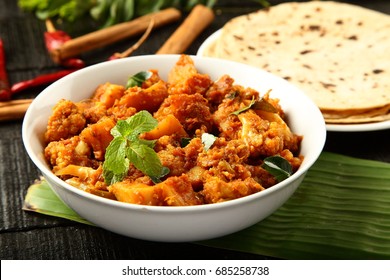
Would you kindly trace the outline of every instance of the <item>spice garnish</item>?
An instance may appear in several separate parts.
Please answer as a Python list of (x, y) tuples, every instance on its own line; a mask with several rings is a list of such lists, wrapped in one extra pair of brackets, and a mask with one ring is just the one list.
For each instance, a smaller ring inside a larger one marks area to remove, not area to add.
[(148, 111), (141, 111), (126, 120), (119, 120), (116, 125), (110, 132), (115, 137), (110, 143), (106, 150), (105, 159), (103, 166), (103, 174), (106, 185), (110, 185), (122, 181), (128, 172), (130, 163), (131, 163), (139, 170), (151, 178), (154, 183), (160, 182), (160, 179), (169, 173), (169, 168), (163, 166), (157, 154), (153, 149), (155, 141), (151, 140), (140, 139), (139, 134), (150, 131), (157, 126), (157, 121)]
[(126, 85), (126, 89), (129, 88), (136, 86), (141, 87), (143, 83), (144, 82), (152, 76), (152, 72), (148, 71), (141, 71), (134, 75), (129, 78)]
[[(277, 113), (278, 111), (273, 105), (263, 98), (258, 99), (260, 100), (255, 100), (255, 98), (256, 97), (252, 96), (252, 99), (249, 105), (242, 108), (230, 114), (232, 114), (237, 115), (250, 109), (264, 111), (272, 113)], [(266, 93), (268, 94), (270, 91), (270, 90)]]
[(262, 167), (275, 177), (278, 182), (280, 182), (291, 176), (293, 171), (292, 172), (292, 167), (290, 163), (284, 158), (280, 156), (271, 156), (266, 158), (265, 157)]

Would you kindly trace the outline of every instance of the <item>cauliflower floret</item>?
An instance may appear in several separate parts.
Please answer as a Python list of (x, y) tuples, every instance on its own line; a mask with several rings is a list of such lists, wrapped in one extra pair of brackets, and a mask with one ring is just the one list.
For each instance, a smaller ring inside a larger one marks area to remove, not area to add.
[(218, 137), (210, 150), (201, 152), (198, 157), (197, 161), (197, 165), (207, 169), (213, 167), (217, 167), (220, 162), (226, 162), (233, 165), (238, 164), (244, 162), (248, 159), (249, 155), (249, 150), (247, 146), (243, 141), (239, 140), (233, 140), (229, 141), (222, 137)]
[(168, 95), (167, 85), (161, 80), (147, 88), (137, 87), (139, 86), (132, 87), (126, 90), (124, 95), (114, 103), (114, 107), (128, 108), (131, 107), (135, 108), (137, 111), (146, 110), (152, 113), (156, 111), (159, 107), (163, 101)]
[(81, 109), (74, 103), (70, 101), (66, 100), (62, 100), (53, 108), (53, 112), (49, 119), (46, 132), (44, 136), (46, 142), (57, 141), (64, 139), (66, 139), (79, 134), (86, 125), (86, 120)]
[(99, 102), (105, 105), (106, 109), (112, 107), (117, 99), (124, 95), (125, 90), (124, 86), (113, 84), (107, 82), (107, 83), (100, 85), (96, 90), (92, 98), (92, 101)]
[(104, 156), (106, 149), (113, 138), (110, 132), (113, 127), (115, 126), (115, 122), (111, 118), (107, 117), (104, 117), (96, 123), (90, 125), (83, 130), (80, 134), (82, 141), (88, 144), (92, 148), (93, 152), (95, 158), (99, 160), (104, 160)]
[(260, 111), (256, 113), (252, 110), (249, 110), (238, 115), (238, 117), (242, 123), (242, 127), (240, 133), (240, 138), (248, 145), (252, 157), (264, 156), (270, 156), (280, 154), (283, 150), (288, 149), (292, 150), (294, 153), (297, 152), (301, 138), (293, 134), (282, 118), (276, 113), (272, 113), (264, 111)]
[(210, 104), (218, 106), (224, 99), (227, 96), (234, 94), (235, 90), (234, 85), (233, 87), (234, 79), (227, 75), (223, 75), (223, 76), (213, 83), (208, 90), (205, 95), (205, 97), (209, 100)]
[(207, 100), (200, 94), (196, 93), (191, 95), (185, 94), (175, 95), (171, 95), (164, 100), (159, 109), (154, 115), (155, 118), (160, 121), (170, 114), (174, 115), (177, 119), (183, 126), (185, 130), (190, 136), (195, 134), (196, 129), (200, 129), (203, 131), (211, 131), (212, 127), (212, 119), (209, 106)]
[[(157, 144), (158, 154), (163, 166), (168, 167), (170, 170), (169, 176), (179, 176), (182, 174), (187, 172), (196, 165), (197, 155), (204, 149), (199, 138), (193, 138), (190, 143), (183, 148), (177, 145), (168, 144), (162, 149), (161, 141)], [(168, 138), (167, 137), (162, 138)]]
[(92, 152), (89, 146), (84, 142), (83, 142), (79, 136), (75, 136), (71, 138), (58, 141), (54, 141), (49, 143), (45, 149), (44, 152), (45, 157), (49, 163), (53, 166), (53, 171), (54, 173), (58, 170), (63, 168), (71, 164), (82, 166), (86, 166), (96, 168), (99, 166), (99, 163), (92, 159), (91, 156)]
[(209, 76), (205, 74), (200, 74), (196, 68), (192, 59), (188, 56), (182, 55), (177, 62), (170, 72), (168, 78), (169, 90), (169, 94), (193, 94), (198, 93), (204, 95), (212, 83), (212, 82)]
[(89, 99), (78, 102), (76, 104), (81, 110), (83, 114), (86, 119), (87, 123), (94, 123), (98, 122), (101, 118), (107, 115), (107, 110), (106, 106), (102, 103), (100, 102), (96, 102), (90, 99)]
[(200, 192), (203, 196), (206, 203), (217, 203), (221, 202), (235, 199), (259, 192), (265, 189), (261, 185), (252, 178), (249, 177), (243, 180), (239, 179), (227, 182), (218, 177), (209, 177), (204, 185), (204, 189)]
[(145, 205), (172, 206), (198, 205), (203, 203), (201, 198), (193, 189), (190, 181), (187, 175), (170, 177), (164, 181), (153, 186), (142, 183), (134, 182), (126, 180), (114, 184), (109, 187), (110, 192), (114, 194), (117, 200), (124, 202)]

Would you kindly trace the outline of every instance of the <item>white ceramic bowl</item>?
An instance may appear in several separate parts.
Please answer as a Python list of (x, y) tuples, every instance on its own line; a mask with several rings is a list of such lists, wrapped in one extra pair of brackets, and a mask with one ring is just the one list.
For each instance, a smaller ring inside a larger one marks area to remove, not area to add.
[(160, 75), (165, 81), (169, 71), (180, 57), (176, 55), (147, 55), (106, 62), (91, 66), (71, 74), (52, 84), (39, 94), (30, 106), (25, 116), (22, 131), (24, 145), (29, 156), (61, 199), (83, 217), (98, 226), (125, 236), (147, 240), (173, 242), (196, 241), (218, 237), (232, 233), (253, 225), (270, 215), (284, 203), (295, 191), (303, 179), (307, 171), (316, 160), (322, 151), (326, 136), (325, 124), (322, 115), (313, 102), (306, 97), (304, 93), (286, 81), (269, 73), (250, 66), (229, 61), (202, 57), (192, 57), (199, 72), (209, 74), (214, 80), (225, 74), (229, 74), (238, 84), (256, 89), (263, 93), (272, 88), (271, 97), (280, 98), (281, 105), (288, 117), (289, 125), (295, 133), (303, 135), (301, 153), (305, 158), (299, 170), (286, 180), (266, 190), (246, 197), (222, 203), (209, 205), (172, 207), (134, 205), (102, 198), (79, 190), (64, 182), (53, 174), (43, 156), (43, 135), (54, 105), (62, 98), (77, 101), (90, 97), (98, 85), (107, 82), (125, 84), (128, 77), (140, 71), (152, 69), (158, 69)]

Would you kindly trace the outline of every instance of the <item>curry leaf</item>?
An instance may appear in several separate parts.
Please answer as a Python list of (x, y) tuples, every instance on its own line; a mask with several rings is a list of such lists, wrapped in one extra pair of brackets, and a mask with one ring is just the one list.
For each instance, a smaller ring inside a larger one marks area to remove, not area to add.
[(261, 99), (257, 101), (253, 104), (251, 108), (255, 110), (259, 110), (273, 113), (277, 113), (278, 111), (272, 104), (265, 100), (266, 99), (261, 98)]
[(127, 82), (126, 87), (127, 88), (135, 87), (136, 86), (141, 87), (143, 83), (144, 82), (152, 76), (152, 72), (148, 71), (141, 71), (134, 75), (129, 78)]
[(249, 105), (242, 108), (238, 110), (231, 113), (232, 114), (237, 116), (238, 115), (243, 112), (247, 111), (248, 110), (254, 105), (256, 101), (255, 100), (253, 96), (252, 99)]
[(266, 112), (277, 113), (278, 111), (273, 105), (263, 98), (262, 98), (259, 100), (255, 100), (255, 98), (253, 96), (250, 104), (230, 114), (232, 114), (237, 115), (250, 109), (266, 111)]
[(262, 167), (275, 177), (278, 182), (280, 182), (284, 180), (292, 175), (292, 167), (290, 163), (284, 158), (280, 156), (272, 156), (264, 159), (264, 161), (262, 165)]
[(161, 178), (162, 178), (168, 174), (169, 174), (170, 170), (168, 167), (163, 166), (161, 170), (161, 174), (159, 174), (159, 175), (155, 177), (156, 176), (149, 176), (154, 183), (156, 184), (161, 182)]
[(185, 147), (190, 143), (191, 139), (192, 138), (184, 137), (182, 138), (181, 139), (180, 145), (183, 149)]

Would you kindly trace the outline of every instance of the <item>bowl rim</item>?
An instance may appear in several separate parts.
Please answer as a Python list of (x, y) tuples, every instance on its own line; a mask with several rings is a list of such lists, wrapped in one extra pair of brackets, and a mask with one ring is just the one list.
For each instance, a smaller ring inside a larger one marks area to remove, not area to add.
[[(57, 87), (60, 83), (64, 83), (78, 74), (93, 71), (97, 68), (103, 67), (108, 64), (120, 64), (143, 59), (156, 59), (164, 57), (169, 59), (174, 58), (178, 59), (181, 56), (177, 54), (166, 54), (154, 55), (143, 55), (130, 57), (112, 61), (106, 61), (95, 64), (76, 71), (66, 76), (51, 84), (36, 96), (26, 112), (22, 125), (22, 139), (26, 150), (31, 160), (38, 168), (42, 172), (44, 177), (48, 176), (53, 181), (68, 192), (72, 193), (89, 200), (114, 207), (136, 211), (145, 211), (165, 213), (176, 213), (199, 212), (214, 210), (218, 211), (222, 209), (229, 208), (252, 202), (262, 197), (268, 196), (303, 176), (319, 157), (325, 144), (326, 136), (326, 130), (325, 121), (319, 125), (322, 127), (320, 137), (321, 143), (316, 143), (315, 149), (309, 159), (305, 158), (301, 166), (296, 172), (286, 179), (265, 190), (243, 197), (219, 203), (184, 206), (173, 206), (171, 207), (133, 204), (109, 199), (97, 196), (76, 188), (70, 185), (56, 176), (52, 172), (48, 167), (43, 164), (37, 155), (33, 153), (30, 142), (28, 138), (28, 122), (32, 117), (35, 105), (39, 103), (45, 97), (45, 93), (50, 91), (52, 87)], [(250, 68), (256, 71), (265, 73), (286, 82), (291, 86), (299, 90), (302, 94), (302, 98), (306, 98), (306, 101), (312, 104), (318, 111), (319, 116), (323, 120), (322, 114), (316, 105), (299, 89), (284, 79), (262, 69), (249, 65), (233, 61), (218, 58), (204, 57), (189, 55), (196, 64), (196, 60), (206, 60), (212, 62), (221, 62), (236, 66)]]

